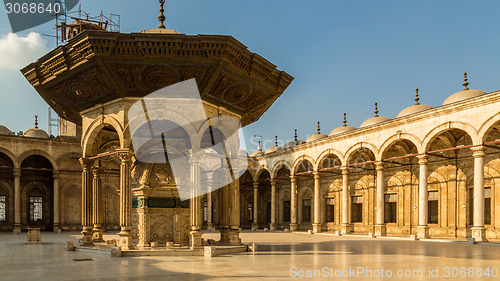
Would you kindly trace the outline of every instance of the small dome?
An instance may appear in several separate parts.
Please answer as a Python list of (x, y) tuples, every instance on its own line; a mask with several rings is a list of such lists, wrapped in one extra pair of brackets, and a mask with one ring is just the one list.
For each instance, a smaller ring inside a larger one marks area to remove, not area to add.
[(278, 151), (282, 149), (282, 147), (280, 146), (274, 145), (276, 146), (273, 146), (269, 148), (265, 151), (265, 155), (266, 154)]
[(311, 136), (307, 138), (306, 142), (309, 142), (314, 141), (328, 137), (327, 135), (319, 133), (312, 135)]
[(373, 117), (366, 120), (360, 125), (360, 128), (372, 125), (379, 123), (385, 122), (386, 121), (391, 120), (391, 119), (387, 117), (377, 116), (375, 117)]
[(304, 141), (294, 140), (295, 141), (291, 141), (285, 144), (283, 148), (287, 149), (288, 148), (289, 148), (305, 143)]
[(328, 135), (330, 136), (339, 134), (350, 131), (357, 129), (355, 127), (344, 125), (346, 126), (342, 126), (338, 127), (331, 131), (332, 132)]
[(452, 95), (447, 98), (443, 103), (443, 105), (446, 105), (461, 101), (486, 94), (484, 91), (478, 90), (469, 89), (468, 86), (469, 85), (466, 72), (464, 72), (464, 83), (461, 85), (465, 86), (463, 90)]
[(417, 105), (413, 105), (406, 108), (401, 111), (397, 116), (397, 117), (401, 117), (415, 113), (423, 111), (430, 109), (434, 108), (433, 107), (428, 105), (419, 104)]
[(11, 133), (11, 131), (6, 127), (2, 125), (0, 125), (0, 135), (10, 135)]
[(375, 103), (375, 109), (374, 113), (375, 113), (374, 117), (372, 117), (364, 121), (360, 126), (360, 128), (372, 125), (379, 123), (385, 122), (386, 121), (391, 120), (390, 118), (381, 116), (378, 116), (378, 105), (379, 104)]
[(27, 137), (36, 138), (42, 138), (49, 139), (49, 135), (44, 131), (38, 128), (32, 128), (27, 130), (26, 130), (23, 135), (23, 136)]
[(263, 154), (263, 152), (258, 150), (259, 151), (256, 151), (251, 154), (250, 153), (250, 157), (255, 157), (259, 156)]
[(443, 105), (447, 105), (450, 104), (464, 100), (486, 94), (484, 91), (478, 90), (471, 89), (473, 90), (471, 90), (467, 89), (469, 90), (464, 90), (456, 93), (448, 97), (443, 103)]

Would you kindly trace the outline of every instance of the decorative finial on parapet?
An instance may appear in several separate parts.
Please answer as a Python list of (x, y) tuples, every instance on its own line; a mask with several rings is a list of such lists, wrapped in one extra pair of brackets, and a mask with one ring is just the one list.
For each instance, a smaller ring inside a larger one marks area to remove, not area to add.
[(380, 117), (378, 115), (379, 111), (378, 110), (378, 103), (375, 103), (375, 109), (374, 113), (375, 113), (374, 117)]
[(468, 85), (469, 85), (468, 81), (467, 74), (468, 73), (464, 72), (464, 84), (463, 82), (464, 89), (462, 90), (469, 90)]
[(165, 25), (164, 27), (164, 22), (166, 18), (164, 15), (164, 6), (165, 0), (159, 0), (160, 6), (160, 11), (159, 9), (160, 15), (158, 17), (159, 22), (160, 20), (160, 25), (157, 27), (160, 29), (166, 29)]
[(298, 129), (293, 130), (295, 131), (294, 137), (294, 141), (297, 142), (298, 141), (297, 130)]
[(343, 126), (347, 126), (346, 112), (345, 114), (344, 112)]
[(276, 135), (275, 138), (275, 146), (278, 146), (278, 139)]
[(38, 115), (35, 115), (35, 128), (38, 128)]
[(419, 100), (419, 90), (420, 89), (416, 88), (416, 93), (414, 101), (415, 99), (415, 105), (420, 105)]
[(318, 120), (317, 125), (318, 123), (317, 128), (317, 134), (320, 134), (320, 123)]
[(258, 151), (262, 151), (261, 141), (258, 141)]

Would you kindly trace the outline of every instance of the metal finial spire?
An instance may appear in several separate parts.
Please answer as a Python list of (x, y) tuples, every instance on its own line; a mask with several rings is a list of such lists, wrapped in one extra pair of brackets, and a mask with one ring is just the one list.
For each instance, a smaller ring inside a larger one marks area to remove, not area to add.
[(278, 140), (276, 135), (275, 138), (275, 146), (278, 146)]
[(343, 126), (347, 126), (346, 113), (344, 113), (344, 115)]
[(295, 129), (294, 140), (296, 143), (298, 140), (297, 133), (297, 129)]
[(35, 115), (35, 128), (38, 128), (38, 115)]
[(317, 128), (317, 134), (320, 134), (320, 123), (318, 120), (317, 125), (318, 123)]
[(164, 6), (165, 0), (159, 0), (160, 6), (160, 11), (159, 9), (160, 15), (158, 17), (159, 22), (160, 20), (160, 25), (157, 27), (160, 29), (166, 29), (165, 25), (164, 27), (164, 22), (166, 18), (164, 15)]
[(258, 141), (258, 151), (262, 151), (261, 141)]
[(415, 105), (420, 105), (419, 100), (419, 90), (420, 89), (416, 88), (416, 93), (414, 101), (415, 99)]
[(467, 74), (468, 73), (464, 72), (464, 83), (462, 84), (464, 87), (463, 91), (464, 90), (469, 90), (468, 85), (469, 85), (468, 81)]
[(375, 113), (374, 117), (379, 117), (378, 114), (379, 113), (378, 109), (378, 105), (379, 104), (375, 103), (375, 109), (374, 113)]

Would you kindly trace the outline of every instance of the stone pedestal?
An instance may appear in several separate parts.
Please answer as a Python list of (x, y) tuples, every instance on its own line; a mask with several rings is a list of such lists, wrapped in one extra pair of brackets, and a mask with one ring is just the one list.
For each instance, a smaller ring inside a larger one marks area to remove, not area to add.
[(298, 224), (291, 224), (289, 225), (290, 229), (290, 232), (293, 232), (298, 230)]
[(229, 233), (229, 229), (219, 229), (220, 235), (220, 240), (219, 242), (223, 244), (229, 244), (230, 240)]
[(190, 238), (191, 242), (190, 244), (192, 249), (196, 249), (201, 248), (203, 247), (203, 243), (202, 234), (204, 234), (200, 231), (195, 230), (190, 232)]
[(132, 239), (132, 235), (130, 231), (123, 231), (122, 229), (122, 231), (118, 233), (119, 238), (118, 242), (118, 246), (123, 250), (130, 250), (135, 248)]
[(277, 224), (275, 223), (270, 223), (270, 229), (271, 231), (275, 231), (277, 228)]
[(420, 239), (426, 239), (430, 238), (429, 231), (429, 227), (427, 226), (418, 226), (417, 231), (417, 238)]
[(43, 244), (41, 240), (40, 228), (28, 228), (27, 238), (27, 242), (24, 244)]
[(341, 234), (345, 235), (346, 234), (350, 234), (352, 231), (352, 226), (349, 224), (344, 224), (342, 225), (341, 226)]
[(473, 238), (478, 242), (486, 242), (485, 228), (481, 227), (474, 227), (470, 230), (472, 230), (472, 238)]
[(386, 226), (384, 225), (375, 225), (375, 236), (378, 237), (382, 236), (386, 236)]
[(313, 224), (313, 232), (316, 233), (321, 233), (321, 224)]
[(13, 230), (13, 234), (20, 234), (21, 232), (21, 225), (14, 225)]
[(252, 230), (255, 231), (259, 229), (259, 227), (258, 223), (253, 223), (252, 226)]
[(89, 227), (84, 227), (81, 233), (82, 235), (82, 241), (81, 246), (93, 246), (93, 242), (92, 235), (93, 233), (91, 228)]
[(229, 245), (234, 246), (240, 246), (241, 244), (241, 240), (239, 236), (240, 231), (232, 229), (228, 231), (229, 241)]
[(96, 227), (96, 225), (94, 225), (94, 229), (92, 230), (93, 234), (92, 233), (93, 241), (96, 242), (104, 242), (103, 235), (103, 231), (101, 226)]

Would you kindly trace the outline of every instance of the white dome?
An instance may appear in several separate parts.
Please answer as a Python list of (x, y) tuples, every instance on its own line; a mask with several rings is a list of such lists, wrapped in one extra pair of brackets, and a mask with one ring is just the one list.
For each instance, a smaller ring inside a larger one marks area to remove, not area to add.
[(330, 136), (339, 134), (350, 131), (354, 130), (357, 128), (350, 126), (345, 125), (343, 126), (338, 127), (331, 131), (332, 132), (328, 135)]
[(377, 117), (372, 117), (364, 121), (360, 126), (360, 128), (372, 125), (379, 123), (380, 123), (391, 120), (390, 118), (381, 116), (375, 116)]
[(413, 105), (406, 108), (401, 111), (397, 116), (397, 117), (401, 117), (426, 110), (434, 108), (432, 106), (420, 104), (416, 104), (418, 105)]
[(43, 138), (48, 139), (49, 137), (49, 135), (44, 131), (38, 128), (33, 128), (26, 130), (23, 135), (23, 136), (27, 137), (36, 138)]
[(274, 152), (278, 151), (282, 149), (282, 147), (275, 145), (276, 146), (269, 147), (265, 152), (265, 154)]
[(251, 157), (256, 157), (261, 155), (264, 153), (261, 151), (257, 151), (253, 152), (250, 156)]
[(328, 137), (326, 134), (316, 133), (318, 134), (312, 135), (311, 136), (307, 138), (306, 142), (310, 142), (322, 139)]
[(305, 143), (304, 141), (298, 141), (300, 140), (294, 141), (296, 140), (288, 142), (284, 145), (283, 149), (284, 147), (285, 149), (288, 148), (292, 147)]
[(11, 133), (11, 131), (6, 127), (2, 125), (0, 125), (0, 135), (10, 135)]
[(486, 94), (484, 91), (471, 89), (467, 89), (456, 93), (448, 97), (443, 103), (443, 105), (446, 105), (450, 104), (464, 100), (479, 96)]

